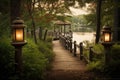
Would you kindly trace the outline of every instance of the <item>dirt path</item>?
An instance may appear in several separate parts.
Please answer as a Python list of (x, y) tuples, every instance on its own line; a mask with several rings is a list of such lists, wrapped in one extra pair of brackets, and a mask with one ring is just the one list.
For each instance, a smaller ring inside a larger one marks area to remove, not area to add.
[(55, 54), (55, 61), (54, 59), (52, 70), (48, 72), (48, 73), (45, 80), (68, 80), (66, 79), (73, 80), (92, 80), (92, 78), (91, 74), (87, 73), (86, 71), (86, 67), (84, 63), (77, 58), (76, 58), (72, 55), (73, 54), (63, 48), (59, 42), (60, 41), (53, 41), (53, 50)]

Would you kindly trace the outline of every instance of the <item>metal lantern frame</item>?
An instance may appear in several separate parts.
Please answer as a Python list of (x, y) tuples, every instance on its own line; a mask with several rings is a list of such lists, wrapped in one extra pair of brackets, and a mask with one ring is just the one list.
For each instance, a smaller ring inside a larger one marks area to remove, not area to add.
[(24, 21), (19, 18), (16, 18), (12, 23), (11, 28), (12, 26), (12, 44), (15, 48), (15, 73), (20, 79), (22, 75), (22, 46), (24, 46), (27, 42), (25, 40), (25, 36), (24, 27), (25, 29)]
[(19, 18), (15, 19), (12, 23), (12, 44), (16, 46), (17, 45), (22, 45), (26, 44), (25, 38), (25, 34), (24, 27), (25, 29), (24, 21)]
[(112, 42), (112, 32), (111, 27), (107, 25), (108, 26), (104, 26), (102, 32), (102, 41), (103, 43), (107, 43)]
[(108, 26), (104, 26), (102, 32), (102, 45), (104, 46), (105, 60), (105, 65), (108, 65), (110, 62), (110, 56), (111, 58), (110, 53), (111, 46), (115, 43), (112, 42), (112, 32), (111, 27), (107, 25)]

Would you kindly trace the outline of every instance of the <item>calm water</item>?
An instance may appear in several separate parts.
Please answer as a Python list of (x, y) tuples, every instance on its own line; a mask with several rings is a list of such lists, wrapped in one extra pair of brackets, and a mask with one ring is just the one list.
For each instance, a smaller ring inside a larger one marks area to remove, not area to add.
[(96, 41), (95, 40), (95, 35), (94, 37), (95, 32), (73, 32), (73, 41), (76, 41), (78, 45), (81, 41), (82, 42), (86, 40), (92, 42)]

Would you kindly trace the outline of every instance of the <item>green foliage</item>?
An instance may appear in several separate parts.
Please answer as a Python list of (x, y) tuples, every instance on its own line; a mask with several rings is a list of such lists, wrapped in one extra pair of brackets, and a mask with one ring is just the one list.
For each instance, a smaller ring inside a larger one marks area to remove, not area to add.
[(42, 53), (38, 50), (38, 46), (36, 44), (35, 45), (33, 41), (28, 40), (28, 44), (23, 48), (23, 62), (24, 66), (23, 64), (24, 68), (24, 78), (25, 80), (29, 80), (40, 79), (42, 75), (42, 74), (45, 70), (47, 65), (45, 64), (47, 64), (47, 60)]
[[(120, 70), (120, 66), (119, 68), (120, 64), (120, 45), (115, 44), (112, 48), (111, 51), (111, 53), (109, 53), (110, 57), (110, 61), (107, 63), (110, 63), (106, 65), (105, 63), (104, 65), (104, 54), (102, 53), (103, 54), (98, 54), (99, 56), (98, 57), (96, 56), (93, 57), (95, 58), (93, 62), (91, 62), (87, 65), (88, 69), (88, 70), (93, 71), (97, 73), (100, 72), (98, 73), (102, 72), (102, 74), (106, 75), (104, 76), (109, 76), (111, 78), (119, 78)], [(103, 48), (99, 43), (97, 46), (96, 44), (93, 48), (94, 50), (98, 52), (98, 53), (103, 52)]]
[(83, 15), (73, 16), (70, 21), (72, 22), (71, 25), (72, 23), (72, 27), (73, 31), (82, 31), (80, 32), (85, 31), (87, 32), (88, 30), (88, 32), (91, 31), (95, 30), (95, 15), (93, 14), (94, 15), (88, 14), (90, 15)]
[[(49, 62), (53, 59), (54, 55), (53, 57), (52, 47), (51, 49), (52, 45), (51, 43), (42, 42), (44, 41), (39, 42), (39, 45), (36, 45), (32, 40), (28, 40), (28, 44), (23, 47), (23, 78), (26, 80), (37, 80), (43, 78), (44, 72), (50, 67), (50, 63)], [(10, 79), (15, 80), (17, 78), (14, 74), (15, 70), (14, 63), (14, 51), (15, 51), (13, 46), (10, 43), (10, 39), (9, 39), (5, 37), (1, 37), (0, 40), (0, 79), (2, 80), (6, 80)], [(43, 49), (46, 51), (41, 50)]]
[(84, 15), (84, 17), (86, 20), (86, 24), (95, 31), (96, 29), (96, 17), (95, 13), (90, 13), (92, 14)]
[(93, 50), (97, 53), (100, 54), (98, 53), (102, 54), (104, 50), (104, 47), (100, 44), (96, 44), (93, 46)]
[(9, 35), (11, 30), (10, 29), (10, 23), (9, 14), (0, 14), (0, 35), (1, 33), (0, 37), (4, 36), (8, 37), (9, 36), (11, 35)]
[(113, 60), (117, 61), (120, 60), (120, 45), (115, 44), (112, 49), (112, 51), (111, 55), (113, 59)]
[(10, 76), (12, 76), (14, 72), (14, 58), (13, 60), (14, 56), (14, 49), (12, 45), (11, 47), (10, 40), (8, 38), (4, 37), (3, 37), (1, 38), (0, 39), (0, 79), (3, 80), (8, 80)]
[(112, 26), (113, 24), (113, 22), (114, 18), (113, 20), (114, 14), (114, 5), (115, 5), (113, 0), (106, 0), (102, 2), (101, 12), (102, 14), (101, 13), (102, 18), (101, 22), (102, 20), (102, 26), (103, 26), (107, 24), (108, 24)]
[(89, 71), (90, 70), (97, 72), (103, 72), (104, 68), (104, 54), (103, 53), (104, 49), (102, 45), (100, 44), (95, 44), (92, 49), (92, 50), (96, 53), (92, 55), (93, 57), (92, 62), (90, 62), (87, 66)]
[(97, 72), (101, 73), (99, 72), (103, 72), (104, 68), (104, 62), (102, 61), (92, 61), (94, 62), (90, 62), (87, 66), (87, 69), (91, 71)]
[(115, 78), (119, 77), (120, 71), (120, 66), (119, 68), (120, 64), (120, 45), (115, 44), (112, 48), (110, 56), (111, 56), (110, 64), (105, 67), (105, 72), (112, 77)]
[(49, 62), (53, 60), (54, 55), (52, 49), (51, 51), (52, 45), (51, 44), (46, 42), (46, 43), (42, 41), (41, 40), (38, 44), (38, 47), (42, 54), (43, 53), (45, 57), (46, 58), (47, 58)]
[(50, 43), (52, 43), (53, 39), (52, 36), (47, 36), (47, 37), (46, 41)]
[(53, 56), (52, 57), (53, 53), (51, 50), (51, 49), (48, 48), (48, 45), (52, 47), (52, 46), (42, 41), (39, 41), (39, 44), (36, 45), (32, 40), (28, 40), (28, 43), (25, 47), (24, 45), (23, 52), (23, 63), (24, 71), (23, 78), (26, 80), (35, 80), (42, 79), (44, 75), (44, 71), (45, 73), (46, 69), (50, 67), (49, 65), (51, 64), (49, 62), (52, 60)]
[(10, 0), (0, 0), (0, 11), (1, 13), (5, 13), (9, 11), (10, 7)]

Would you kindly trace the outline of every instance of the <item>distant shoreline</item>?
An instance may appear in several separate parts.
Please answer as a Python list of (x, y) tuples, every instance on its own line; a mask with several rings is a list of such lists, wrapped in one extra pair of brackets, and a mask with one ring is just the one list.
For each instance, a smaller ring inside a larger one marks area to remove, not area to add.
[(73, 41), (76, 41), (78, 45), (80, 42), (86, 41), (86, 40), (90, 42), (95, 42), (95, 32), (73, 32)]
[(72, 32), (79, 35), (80, 34), (84, 35), (85, 34), (95, 34), (95, 32)]

